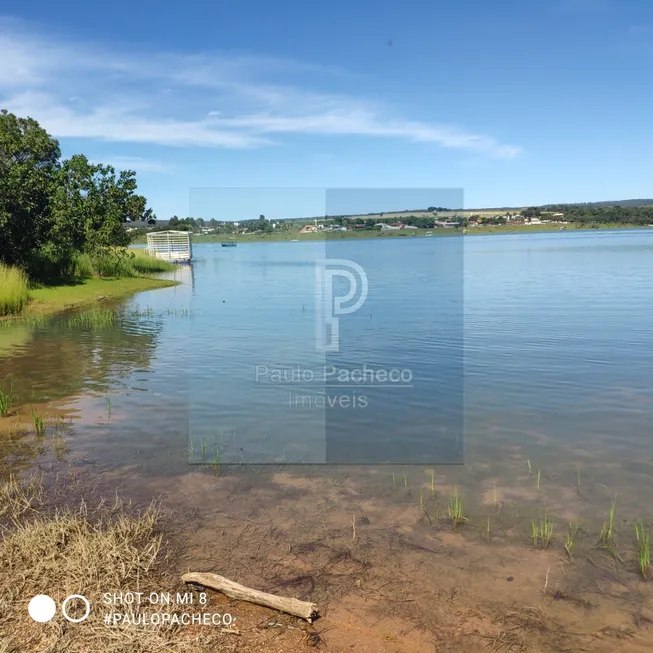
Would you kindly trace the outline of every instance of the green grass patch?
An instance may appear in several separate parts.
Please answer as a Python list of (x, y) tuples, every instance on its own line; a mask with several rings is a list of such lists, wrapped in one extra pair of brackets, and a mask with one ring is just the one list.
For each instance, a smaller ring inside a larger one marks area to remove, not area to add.
[(635, 529), (637, 550), (637, 565), (643, 579), (647, 580), (650, 570), (650, 532), (646, 527), (643, 521), (639, 520), (635, 525)]
[(553, 523), (546, 513), (543, 518), (541, 518), (532, 520), (531, 528), (532, 534), (532, 540), (533, 546), (545, 549), (549, 547), (551, 543), (553, 535)]
[(449, 497), (448, 510), (448, 514), (455, 528), (468, 520), (464, 513), (463, 498), (459, 494), (457, 485), (455, 485), (452, 493)]
[(32, 422), (34, 426), (35, 434), (38, 436), (43, 436), (45, 433), (45, 423), (44, 421), (36, 409), (32, 408), (31, 412), (32, 418)]
[(31, 300), (27, 310), (31, 316), (55, 313), (71, 308), (75, 308), (93, 304), (100, 300), (110, 301), (120, 299), (137, 292), (178, 285), (176, 281), (144, 277), (112, 278), (100, 278), (94, 277), (66, 285), (52, 286), (44, 286), (31, 290)]
[(133, 256), (130, 260), (131, 265), (135, 272), (141, 274), (150, 274), (168, 272), (173, 271), (177, 269), (177, 264), (155, 258), (146, 254), (145, 249), (130, 249), (129, 251)]
[(27, 276), (21, 269), (4, 265), (0, 262), (0, 316), (19, 313), (24, 309), (28, 302), (29, 297), (28, 282)]
[(116, 315), (114, 310), (108, 310), (95, 309), (93, 310), (79, 313), (68, 318), (68, 328), (82, 328), (91, 330), (114, 327), (116, 323)]
[(13, 404), (13, 384), (10, 384), (8, 390), (6, 391), (0, 386), (0, 417), (7, 417), (11, 412)]

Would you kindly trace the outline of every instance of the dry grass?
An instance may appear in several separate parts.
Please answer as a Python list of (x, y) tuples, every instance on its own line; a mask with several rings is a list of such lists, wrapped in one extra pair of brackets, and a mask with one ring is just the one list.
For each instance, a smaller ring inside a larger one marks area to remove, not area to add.
[[(103, 621), (104, 612), (186, 612), (203, 610), (199, 604), (193, 606), (172, 604), (163, 608), (153, 605), (107, 606), (102, 603), (102, 594), (108, 592), (143, 592), (145, 598), (152, 592), (188, 591), (174, 583), (163, 583), (161, 572), (166, 560), (159, 524), (160, 514), (157, 505), (140, 511), (116, 498), (110, 505), (103, 502), (91, 508), (81, 501), (75, 509), (46, 509), (43, 505), (43, 488), (37, 477), (25, 484), (11, 477), (0, 488), (0, 653), (10, 653), (43, 651), (79, 653), (91, 651), (118, 653), (136, 653), (148, 651), (221, 651), (219, 629), (211, 628), (147, 625), (106, 626)], [(92, 607), (89, 618), (81, 623), (68, 623), (61, 614), (60, 604), (69, 594), (80, 594), (88, 598)], [(59, 606), (55, 617), (48, 623), (36, 623), (29, 617), (27, 608), (30, 598), (43, 592), (51, 596)]]

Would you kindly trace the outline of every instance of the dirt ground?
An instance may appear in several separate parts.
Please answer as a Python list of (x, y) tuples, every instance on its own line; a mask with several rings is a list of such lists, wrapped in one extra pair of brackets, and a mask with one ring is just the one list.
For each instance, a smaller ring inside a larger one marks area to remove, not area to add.
[[(638, 577), (633, 567), (594, 547), (590, 534), (570, 559), (559, 540), (547, 550), (536, 549), (509, 527), (485, 539), (467, 523), (454, 528), (445, 516), (431, 516), (411, 499), (411, 506), (375, 496), (374, 486), (354, 478), (323, 473), (308, 476), (296, 471), (244, 472), (230, 473), (227, 468), (219, 476), (203, 471), (165, 479), (164, 504), (169, 511), (168, 531), (178, 553), (173, 575), (191, 571), (214, 572), (257, 589), (317, 602), (322, 616), (312, 626), (261, 608), (231, 603), (230, 608), (248, 634), (233, 642), (233, 651), (301, 651), (316, 648), (334, 653), (404, 653), (494, 651), (636, 653), (650, 650), (653, 643), (653, 584)], [(125, 470), (120, 471), (123, 492), (143, 492), (142, 484), (125, 481)], [(152, 496), (163, 491), (161, 480), (151, 479)], [(112, 472), (107, 472), (103, 481), (111, 483)]]
[[(632, 524), (620, 520), (615, 526), (619, 554), (613, 554), (597, 545), (597, 529), (580, 527), (572, 555), (564, 553), (566, 521), (578, 518), (577, 508), (587, 506), (592, 483), (584, 479), (582, 494), (574, 489), (575, 470), (566, 484), (554, 473), (537, 480), (537, 491), (517, 453), (505, 463), (518, 469), (510, 488), (496, 488), (491, 481), (466, 508), (466, 518), (455, 528), (447, 509), (454, 473), (439, 469), (430, 477), (423, 468), (401, 476), (385, 468), (197, 466), (158, 476), (139, 464), (113, 466), (70, 454), (53, 436), (35, 464), (27, 440), (13, 434), (11, 467), (40, 471), (47, 485), (64, 488), (69, 501), (83, 497), (89, 505), (117, 494), (142, 506), (158, 499), (162, 510), (162, 527), (169, 555), (160, 584), (171, 591), (183, 588), (179, 578), (187, 571), (214, 572), (250, 587), (317, 603), (322, 616), (312, 624), (265, 608), (232, 600), (210, 591), (210, 607), (236, 617), (233, 627), (220, 634), (218, 651), (245, 653), (323, 651), (334, 653), (466, 653), (470, 651), (638, 653), (653, 649), (653, 579), (644, 580), (636, 571), (632, 549)], [(535, 547), (530, 539), (531, 508), (540, 504), (558, 519), (550, 547)], [(486, 472), (482, 464), (463, 471), (471, 476)], [(608, 495), (604, 485), (595, 483), (603, 503)], [(21, 649), (4, 649), (0, 643), (0, 653), (19, 653)]]

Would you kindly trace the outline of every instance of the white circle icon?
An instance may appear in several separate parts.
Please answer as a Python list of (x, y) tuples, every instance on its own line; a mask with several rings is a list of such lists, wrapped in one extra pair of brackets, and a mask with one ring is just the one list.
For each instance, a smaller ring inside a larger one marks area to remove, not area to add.
[[(64, 601), (61, 607), (62, 613), (65, 618), (70, 622), (75, 623), (79, 623), (85, 620), (89, 616), (90, 612), (90, 604), (88, 600), (85, 596), (79, 595), (69, 595)], [(67, 605), (70, 601), (76, 599), (80, 600), (85, 603), (86, 609), (84, 614), (79, 618), (73, 618), (69, 616), (66, 609)]]
[(34, 621), (42, 623), (50, 621), (54, 616), (56, 612), (56, 603), (49, 595), (36, 595), (30, 601), (28, 607), (29, 614)]

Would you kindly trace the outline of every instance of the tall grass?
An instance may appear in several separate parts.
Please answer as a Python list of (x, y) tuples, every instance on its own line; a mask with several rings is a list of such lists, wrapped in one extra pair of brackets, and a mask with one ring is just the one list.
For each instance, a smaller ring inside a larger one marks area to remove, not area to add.
[(17, 313), (21, 312), (26, 305), (29, 299), (27, 275), (20, 268), (10, 267), (0, 263), (0, 316)]
[(13, 384), (10, 384), (9, 389), (6, 393), (0, 385), (0, 417), (5, 417), (9, 416), (12, 408), (13, 402)]
[(649, 574), (650, 566), (650, 532), (646, 527), (643, 521), (639, 520), (635, 525), (635, 530), (638, 556), (637, 561), (638, 568), (641, 574), (643, 579), (647, 579)]
[(145, 254), (145, 250), (131, 250), (133, 257), (131, 260), (131, 264), (134, 270), (141, 274), (148, 274), (172, 271), (177, 269), (175, 264), (152, 257)]

